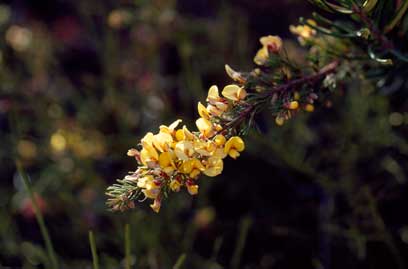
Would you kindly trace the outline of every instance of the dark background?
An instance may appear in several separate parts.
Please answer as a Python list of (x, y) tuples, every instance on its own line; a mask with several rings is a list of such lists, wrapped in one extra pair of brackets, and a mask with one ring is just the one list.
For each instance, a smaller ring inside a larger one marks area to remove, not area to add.
[(315, 8), (305, 0), (265, 1), (206, 1), (202, 0), (166, 1), (5, 1), (0, 7), (0, 176), (0, 266), (32, 268), (43, 268), (46, 253), (30, 201), (15, 168), (15, 158), (21, 159), (35, 191), (62, 268), (91, 268), (92, 260), (87, 238), (90, 228), (95, 232), (102, 268), (123, 268), (123, 230), (126, 223), (130, 223), (134, 268), (171, 268), (182, 253), (188, 254), (183, 268), (405, 268), (408, 263), (407, 166), (408, 161), (406, 91), (382, 95), (366, 80), (356, 81), (346, 90), (339, 90), (330, 98), (331, 107), (320, 103), (312, 115), (300, 115), (282, 127), (276, 127), (267, 112), (258, 118), (259, 129), (245, 138), (247, 148), (238, 160), (226, 160), (223, 175), (213, 179), (202, 177), (199, 194), (196, 198), (184, 193), (173, 194), (157, 215), (144, 203), (138, 204), (136, 209), (121, 214), (107, 211), (105, 188), (136, 167), (136, 162), (126, 156), (127, 149), (135, 146), (147, 131), (157, 131), (160, 124), (169, 124), (179, 117), (192, 129), (196, 116), (196, 102), (205, 100), (207, 90), (213, 83), (221, 87), (231, 82), (223, 70), (226, 63), (239, 70), (252, 70), (252, 57), (259, 47), (258, 38), (269, 34), (281, 36), (291, 57), (300, 59), (304, 53), (288, 30), (290, 24), (297, 24), (299, 16), (308, 16)]

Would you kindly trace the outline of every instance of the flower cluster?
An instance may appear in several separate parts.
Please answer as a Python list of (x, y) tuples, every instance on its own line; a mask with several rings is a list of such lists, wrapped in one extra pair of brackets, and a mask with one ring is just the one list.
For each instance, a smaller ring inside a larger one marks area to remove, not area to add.
[[(127, 155), (135, 158), (138, 163), (137, 171), (132, 172), (119, 182), (108, 189), (107, 194), (110, 198), (107, 203), (115, 210), (122, 210), (134, 207), (134, 200), (141, 195), (145, 198), (154, 200), (151, 207), (155, 212), (159, 212), (162, 201), (170, 192), (178, 192), (185, 186), (189, 194), (194, 195), (198, 193), (199, 186), (197, 180), (201, 173), (211, 178), (219, 175), (223, 169), (223, 159), (227, 156), (236, 159), (245, 148), (243, 140), (238, 136), (229, 136), (218, 121), (221, 116), (246, 98), (247, 94), (244, 89), (236, 85), (228, 85), (223, 90), (220, 97), (217, 86), (213, 86), (208, 90), (207, 107), (198, 102), (198, 112), (200, 116), (196, 121), (198, 131), (192, 132), (185, 126), (179, 128), (181, 120), (177, 120), (168, 126), (161, 125), (157, 134), (147, 133), (141, 140), (141, 151), (133, 148), (128, 151)], [(128, 191), (124, 191), (123, 186), (131, 186)]]
[[(238, 72), (226, 65), (226, 73), (237, 83), (225, 86), (220, 94), (217, 86), (210, 87), (205, 105), (199, 102), (197, 106), (199, 117), (196, 121), (197, 131), (191, 131), (185, 126), (180, 127), (181, 119), (177, 120), (168, 126), (161, 125), (157, 134), (149, 132), (142, 138), (138, 149), (133, 148), (128, 151), (128, 155), (135, 158), (138, 163), (138, 169), (107, 189), (108, 203), (113, 210), (123, 210), (134, 207), (134, 201), (139, 198), (152, 200), (151, 208), (157, 213), (160, 209), (163, 199), (173, 192), (178, 192), (185, 187), (190, 195), (197, 195), (199, 188), (198, 179), (201, 174), (211, 177), (219, 175), (223, 169), (223, 159), (227, 156), (236, 159), (245, 148), (244, 143), (240, 136), (246, 134), (254, 123), (255, 116), (262, 111), (268, 109), (276, 123), (279, 127), (301, 110), (309, 112), (314, 111), (314, 102), (319, 98), (316, 89), (328, 88), (323, 82), (337, 69), (338, 61), (327, 62), (332, 58), (326, 57), (321, 61), (311, 62), (311, 66), (299, 67), (287, 57), (282, 38), (270, 35), (260, 38), (261, 47), (254, 57), (256, 68), (248, 73)], [(301, 44), (309, 46), (316, 46), (316, 32), (308, 25), (295, 26), (291, 27), (291, 31), (297, 35)], [(314, 26), (314, 22), (308, 20), (308, 24)]]

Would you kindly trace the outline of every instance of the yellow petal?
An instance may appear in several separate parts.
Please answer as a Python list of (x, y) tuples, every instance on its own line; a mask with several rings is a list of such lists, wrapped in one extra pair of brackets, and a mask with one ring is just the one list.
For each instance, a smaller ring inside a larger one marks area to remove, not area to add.
[(299, 107), (299, 103), (297, 101), (293, 101), (289, 103), (289, 109), (294, 110), (295, 110)]
[(275, 123), (279, 126), (282, 126), (284, 123), (285, 119), (283, 117), (279, 116), (278, 115), (275, 119)]
[(313, 112), (314, 110), (314, 106), (311, 104), (307, 104), (304, 109), (305, 109), (305, 111), (309, 112)]
[(177, 119), (177, 120), (173, 122), (173, 123), (169, 125), (169, 128), (170, 130), (174, 130), (182, 121), (181, 119)]
[(142, 190), (143, 194), (148, 198), (152, 199), (156, 199), (158, 195), (160, 192), (160, 190), (158, 189), (146, 189)]
[(282, 39), (278, 36), (274, 36), (270, 35), (268, 36), (262, 37), (260, 38), (260, 42), (262, 45), (268, 49), (269, 46), (269, 49), (276, 53), (279, 52), (282, 46)]
[(246, 91), (240, 87), (232, 84), (233, 85), (228, 85), (225, 87), (224, 88), (222, 92), (222, 95), (228, 99), (232, 100), (233, 101), (237, 101), (241, 100), (246, 97)]
[(190, 178), (197, 178), (200, 174), (201, 173), (200, 170), (196, 169), (193, 169), (191, 173), (189, 175)]
[(229, 151), (229, 156), (234, 159), (235, 159), (240, 156), (240, 154), (237, 150), (233, 149)]
[(200, 103), (202, 102), (198, 102), (198, 112), (201, 117), (206, 119), (210, 119), (210, 115), (208, 111), (205, 106)]
[(193, 143), (190, 141), (179, 141), (175, 146), (174, 152), (178, 159), (179, 158), (181, 160), (188, 160), (190, 156), (194, 153)]
[(202, 172), (206, 175), (210, 177), (214, 177), (220, 174), (222, 174), (221, 173), (223, 169), (223, 163), (222, 159), (214, 157), (210, 157), (207, 161), (206, 169)]
[(160, 211), (161, 205), (161, 201), (159, 199), (155, 199), (153, 203), (153, 204), (150, 205), (150, 206), (153, 210), (154, 211), (157, 213)]
[(195, 135), (188, 130), (186, 126), (183, 126), (183, 130), (185, 137), (186, 140), (193, 140), (195, 137)]
[(207, 101), (208, 102), (215, 102), (219, 100), (220, 98), (218, 88), (216, 85), (212, 85), (214, 86), (211, 86), (208, 92)]
[(164, 152), (160, 154), (159, 159), (159, 164), (162, 169), (165, 169), (172, 170), (167, 168), (175, 168), (175, 165), (172, 157), (173, 157), (171, 153), (169, 152)]
[(200, 119), (196, 120), (196, 125), (200, 132), (205, 136), (209, 136), (212, 130), (212, 125), (210, 121), (206, 119), (202, 118), (198, 118)]
[(153, 143), (156, 148), (161, 152), (165, 151), (168, 149), (169, 145), (171, 145), (173, 141), (172, 135), (169, 134), (164, 132), (162, 132), (153, 136)]
[(186, 174), (190, 174), (193, 168), (193, 164), (192, 160), (187, 160), (186, 162), (185, 160), (179, 168), (179, 171), (182, 173)]
[(214, 142), (215, 142), (217, 146), (223, 146), (225, 144), (226, 140), (226, 138), (222, 135), (216, 135), (214, 138)]
[(263, 65), (266, 61), (268, 57), (269, 54), (268, 53), (267, 47), (261, 47), (263, 48), (259, 49), (255, 56), (253, 60), (257, 65)]
[(191, 196), (192, 195), (196, 195), (198, 192), (198, 190), (199, 186), (197, 185), (187, 185), (187, 189)]
[(175, 136), (177, 141), (181, 141), (185, 139), (185, 135), (183, 129), (179, 129), (178, 131), (177, 129)]
[(245, 147), (245, 145), (243, 141), (240, 137), (236, 136), (232, 137), (226, 142), (224, 150), (225, 153), (229, 154), (230, 150), (234, 149), (240, 152), (241, 151), (243, 151)]
[(152, 145), (145, 142), (143, 142), (143, 150), (141, 151), (145, 150), (146, 157), (154, 161), (157, 161), (158, 159), (158, 154), (154, 147)]
[(177, 180), (171, 180), (170, 184), (169, 185), (171, 190), (175, 192), (178, 192), (180, 189), (181, 185), (179, 181)]

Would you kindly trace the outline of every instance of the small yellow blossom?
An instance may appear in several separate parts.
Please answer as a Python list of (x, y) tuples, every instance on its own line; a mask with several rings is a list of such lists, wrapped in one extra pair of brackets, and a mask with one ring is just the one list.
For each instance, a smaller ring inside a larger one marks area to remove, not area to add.
[(150, 205), (150, 206), (157, 214), (160, 210), (161, 206), (161, 200), (159, 199), (155, 199), (153, 203), (153, 204)]
[(193, 143), (190, 141), (179, 141), (175, 146), (174, 152), (178, 159), (183, 160), (187, 160), (192, 157), (192, 156), (194, 152)]
[(199, 102), (198, 105), (198, 112), (201, 117), (208, 120), (209, 118), (210, 120), (210, 114), (205, 106), (200, 103), (202, 102)]
[(245, 145), (243, 141), (240, 137), (236, 136), (232, 137), (227, 141), (225, 145), (224, 152), (230, 156), (231, 158), (235, 159), (240, 155), (239, 152), (243, 151), (245, 147)]
[(196, 120), (196, 125), (200, 132), (202, 134), (206, 137), (210, 137), (214, 132), (212, 123), (207, 119), (203, 118), (198, 118), (200, 119)]
[(314, 110), (314, 106), (311, 104), (307, 104), (304, 108), (305, 111), (309, 112), (313, 112)]
[(245, 90), (237, 85), (235, 85), (231, 84), (233, 85), (228, 85), (225, 87), (224, 88), (222, 92), (222, 95), (228, 99), (234, 101), (239, 101), (245, 99), (245, 98), (247, 94)]
[(197, 185), (187, 185), (187, 189), (190, 195), (195, 195), (199, 192), (198, 191), (199, 186)]
[(161, 133), (167, 133), (171, 135), (174, 135), (175, 131), (175, 130), (177, 127), (182, 121), (181, 119), (178, 119), (168, 126), (164, 125), (161, 125), (159, 128)]
[(204, 171), (202, 172), (206, 175), (210, 177), (214, 177), (220, 174), (222, 174), (221, 173), (223, 169), (223, 160), (220, 158), (213, 156), (215, 157), (210, 157), (207, 161), (207, 163)]
[(275, 119), (275, 123), (279, 126), (282, 126), (284, 124), (285, 120), (283, 117), (279, 116), (278, 115)]
[(171, 180), (170, 184), (169, 186), (172, 191), (176, 192), (180, 191), (181, 183), (177, 180)]
[(153, 144), (155, 148), (161, 152), (168, 151), (169, 148), (173, 141), (173, 139), (172, 135), (169, 134), (164, 132), (161, 132), (153, 136)]
[(174, 158), (170, 152), (164, 152), (160, 154), (159, 159), (159, 164), (163, 171), (167, 174), (171, 174), (176, 168), (174, 161)]
[(289, 103), (288, 108), (292, 110), (294, 110), (298, 109), (299, 105), (300, 104), (296, 101), (293, 101)]
[(222, 135), (216, 135), (214, 138), (214, 142), (215, 142), (217, 146), (223, 146), (225, 144), (226, 140), (226, 138)]
[(282, 46), (282, 42), (281, 38), (277, 36), (273, 36), (269, 35), (270, 36), (265, 36), (260, 38), (260, 43), (262, 44), (262, 48), (259, 50), (254, 58), (254, 62), (259, 65), (263, 65), (265, 63), (269, 56), (269, 52), (276, 53), (277, 53), (281, 50)]
[[(298, 39), (300, 44), (305, 45), (307, 41), (312, 40), (316, 35), (316, 30), (311, 27), (308, 25), (301, 25), (295, 26), (291, 25), (290, 28), (289, 28), (292, 33), (298, 35)], [(316, 22), (312, 20), (308, 20), (307, 22), (311, 25), (315, 26), (316, 24)]]
[(206, 101), (210, 103), (217, 102), (219, 102), (221, 100), (221, 96), (220, 98), (218, 88), (216, 85), (212, 85), (214, 86), (211, 86), (208, 92), (207, 98)]

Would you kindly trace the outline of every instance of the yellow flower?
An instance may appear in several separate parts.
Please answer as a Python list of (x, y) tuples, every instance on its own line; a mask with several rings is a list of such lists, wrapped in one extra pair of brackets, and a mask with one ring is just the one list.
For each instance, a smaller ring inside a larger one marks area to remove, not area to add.
[(221, 158), (215, 157), (211, 157), (209, 158), (208, 159), (205, 168), (206, 169), (202, 172), (206, 175), (210, 177), (214, 177), (220, 174), (222, 174), (221, 173), (223, 169), (223, 161)]
[(157, 150), (158, 149), (161, 152), (168, 151), (169, 147), (173, 142), (173, 136), (165, 132), (161, 132), (158, 134), (154, 135), (153, 140), (153, 144)]
[(208, 92), (208, 95), (206, 101), (211, 103), (215, 102), (219, 102), (221, 100), (221, 96), (220, 98), (218, 88), (216, 85), (212, 85), (214, 86), (211, 86)]
[(186, 186), (188, 191), (190, 194), (191, 195), (195, 195), (199, 192), (198, 191), (199, 186), (197, 185), (188, 185)]
[(205, 106), (200, 103), (202, 102), (198, 102), (198, 112), (201, 117), (208, 120), (210, 119), (210, 115), (208, 111)]
[(183, 160), (187, 160), (192, 156), (194, 152), (193, 143), (190, 141), (180, 141), (175, 145), (174, 152), (178, 159)]
[(175, 134), (175, 137), (177, 141), (181, 141), (185, 139), (185, 137), (184, 130), (182, 129), (178, 129)]
[(155, 184), (154, 181), (154, 177), (151, 175), (146, 175), (138, 180), (137, 186), (142, 189), (143, 194), (148, 198), (152, 199), (156, 199), (158, 195), (160, 192), (160, 187)]
[(278, 115), (275, 119), (275, 123), (279, 126), (282, 126), (284, 123), (285, 119), (283, 117), (279, 116)]
[(200, 119), (196, 120), (196, 125), (200, 132), (202, 134), (206, 137), (210, 137), (214, 132), (212, 123), (207, 119), (203, 118), (198, 118)]
[(150, 205), (150, 206), (157, 214), (160, 210), (161, 206), (161, 200), (156, 198), (153, 203), (153, 204)]
[(198, 153), (203, 156), (211, 156), (216, 149), (216, 144), (215, 144), (211, 141), (196, 140), (195, 142), (194, 140), (194, 150)]
[(195, 158), (187, 161), (184, 161), (182, 165), (180, 166), (179, 170), (181, 173), (188, 174), (192, 178), (196, 178), (201, 172), (202, 171), (206, 169), (198, 159)]
[(225, 144), (226, 140), (226, 138), (222, 135), (217, 135), (213, 138), (215, 139), (213, 139), (217, 146), (223, 146)]
[(162, 125), (159, 127), (160, 131), (160, 133), (166, 133), (172, 135), (174, 135), (174, 131), (177, 127), (182, 121), (181, 119), (178, 119), (168, 126), (164, 125)]
[(269, 50), (275, 53), (279, 52), (282, 46), (282, 40), (279, 36), (275, 36), (269, 35), (260, 38), (260, 42), (264, 47), (268, 47)]
[(245, 147), (245, 145), (243, 141), (240, 137), (236, 136), (235, 136), (233, 137), (232, 137), (227, 141), (225, 145), (224, 152), (234, 159), (235, 159), (240, 155), (239, 152), (243, 151)]
[(305, 111), (309, 112), (313, 112), (314, 110), (314, 106), (311, 104), (307, 104), (304, 108)]
[(181, 183), (177, 180), (171, 180), (170, 184), (169, 185), (169, 186), (172, 191), (176, 192), (180, 191)]
[(159, 159), (159, 164), (163, 171), (167, 174), (171, 174), (176, 168), (174, 161), (174, 156), (169, 152), (164, 152), (160, 154)]
[(242, 74), (234, 70), (228, 65), (226, 63), (225, 68), (226, 72), (229, 76), (231, 78), (235, 81), (236, 81), (241, 84), (244, 84), (246, 80), (242, 75)]
[(245, 90), (245, 89), (242, 88), (236, 85), (228, 85), (223, 89), (222, 94), (223, 96), (233, 101), (239, 101), (245, 99), (245, 98), (247, 94)]
[(290, 101), (288, 108), (292, 110), (296, 110), (299, 106), (299, 103), (296, 101), (292, 101), (291, 103)]
[[(301, 25), (295, 26), (291, 25), (290, 28), (289, 28), (292, 33), (298, 35), (298, 39), (300, 43), (300, 44), (304, 45), (306, 42), (307, 41), (312, 39), (316, 34), (316, 30), (311, 27), (307, 25)], [(311, 25), (315, 26), (316, 24), (316, 22), (312, 20), (310, 20), (306, 21)]]
[(150, 132), (145, 135), (145, 137), (141, 140), (143, 148), (140, 153), (141, 162), (145, 165), (149, 166), (149, 163), (158, 161), (158, 154), (156, 150), (153, 146), (154, 135)]
[(195, 139), (195, 135), (189, 131), (187, 127), (184, 124), (183, 129), (184, 136), (185, 138), (183, 139), (187, 140), (191, 140)]
[(260, 43), (262, 44), (262, 48), (259, 50), (254, 58), (254, 62), (259, 65), (263, 65), (265, 63), (269, 56), (269, 51), (274, 53), (278, 53), (281, 50), (282, 46), (282, 40), (281, 38), (277, 36), (273, 36), (269, 35), (270, 36), (265, 36), (260, 38)]
[(138, 187), (141, 188), (146, 189), (149, 184), (153, 183), (154, 179), (155, 178), (151, 175), (146, 175), (146, 176), (139, 178), (137, 184)]

